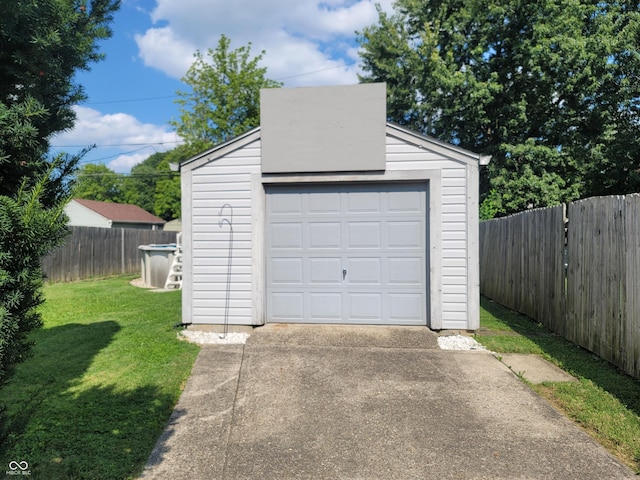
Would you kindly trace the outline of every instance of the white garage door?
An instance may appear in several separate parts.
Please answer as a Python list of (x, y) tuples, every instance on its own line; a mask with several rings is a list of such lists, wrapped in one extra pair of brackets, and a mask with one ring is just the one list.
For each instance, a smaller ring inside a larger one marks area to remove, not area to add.
[(266, 262), (267, 286), (267, 321), (274, 322), (427, 325), (428, 282), (427, 249), (427, 184), (397, 183), (393, 184), (360, 184), (273, 186), (267, 190)]

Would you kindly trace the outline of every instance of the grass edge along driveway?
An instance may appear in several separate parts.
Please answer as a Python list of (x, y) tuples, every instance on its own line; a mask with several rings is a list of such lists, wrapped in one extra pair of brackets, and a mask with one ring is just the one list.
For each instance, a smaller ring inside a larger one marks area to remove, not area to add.
[[(5, 468), (11, 462), (28, 462), (32, 478), (61, 479), (134, 479), (141, 471), (176, 403), (193, 366), (199, 347), (177, 340), (174, 325), (180, 321), (181, 292), (155, 292), (130, 286), (131, 276), (107, 279), (52, 285), (45, 287), (47, 302), (42, 308), (44, 327), (32, 335), (36, 343), (32, 357), (20, 365), (10, 385), (0, 392), (0, 404), (9, 405), (10, 435), (0, 446), (0, 460)], [(481, 328), (475, 338), (491, 350), (500, 353), (531, 353), (540, 355), (578, 378), (577, 383), (546, 383), (530, 386), (584, 428), (615, 455), (636, 471), (640, 471), (640, 383), (594, 355), (562, 339), (530, 319), (483, 298), (481, 312)]]
[(537, 354), (576, 377), (579, 382), (545, 382), (541, 384), (530, 385), (532, 389), (573, 420), (613, 454), (636, 472), (640, 474), (640, 380), (634, 379), (606, 361), (555, 334), (530, 318), (512, 311), (482, 296), (480, 329), (475, 336), (476, 340), (490, 350), (498, 353), (514, 353)]
[(31, 478), (55, 479), (117, 479), (134, 478), (140, 474), (176, 403), (193, 366), (200, 347), (177, 339), (175, 325), (181, 321), (181, 292), (155, 292), (130, 285), (131, 276), (106, 279), (50, 285), (45, 287), (46, 302), (42, 307), (44, 327), (31, 335), (35, 343), (32, 357), (20, 365), (10, 384), (0, 392), (0, 404), (7, 405), (9, 414), (8, 437), (0, 444), (1, 474), (10, 462), (28, 462)]

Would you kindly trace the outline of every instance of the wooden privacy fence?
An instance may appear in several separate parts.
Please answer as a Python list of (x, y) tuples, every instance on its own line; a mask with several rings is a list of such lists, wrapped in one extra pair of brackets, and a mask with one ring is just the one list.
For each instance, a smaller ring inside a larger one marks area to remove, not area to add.
[(71, 233), (67, 238), (65, 243), (42, 260), (43, 271), (47, 282), (63, 282), (81, 280), (93, 277), (101, 277), (115, 275), (141, 273), (141, 251), (137, 248), (141, 245), (175, 243), (176, 239), (176, 232), (140, 229), (77, 227), (71, 227)]
[(590, 350), (635, 377), (640, 379), (640, 195), (595, 197), (560, 206), (523, 212), (509, 217), (480, 222), (480, 282), (482, 294), (512, 309), (531, 317), (571, 341)]

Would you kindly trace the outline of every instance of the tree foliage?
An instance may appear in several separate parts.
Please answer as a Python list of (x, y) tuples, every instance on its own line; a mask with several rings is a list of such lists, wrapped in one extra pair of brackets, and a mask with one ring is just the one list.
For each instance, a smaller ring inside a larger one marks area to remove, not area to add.
[(149, 212), (154, 213), (154, 208), (157, 184), (162, 178), (171, 174), (167, 165), (163, 165), (167, 152), (156, 152), (143, 161), (132, 168), (129, 176), (123, 179), (123, 202), (137, 205)]
[(170, 151), (154, 153), (142, 162), (134, 166), (128, 175), (120, 174), (101, 164), (85, 164), (78, 170), (74, 196), (78, 198), (108, 202), (134, 204), (168, 221), (173, 219), (180, 218), (181, 210), (181, 199), (180, 178), (178, 173), (171, 170), (170, 164), (177, 164), (181, 161), (190, 157), (197, 153), (191, 146), (182, 145)]
[(592, 0), (542, 1), (506, 0), (499, 2), (484, 0), (397, 0), (395, 14), (389, 16), (379, 10), (378, 23), (363, 30), (360, 37), (365, 82), (386, 81), (388, 88), (388, 116), (394, 121), (423, 133), (493, 157), (482, 181), (483, 214), (501, 215), (531, 207), (550, 205), (588, 195), (632, 192), (640, 190), (640, 52), (640, 14), (636, 3), (624, 0), (615, 3)]
[[(34, 185), (44, 174), (52, 174), (61, 181), (51, 183), (42, 194), (48, 197), (46, 204), (58, 200), (54, 189), (62, 187), (66, 177), (75, 167), (75, 158), (63, 156), (53, 160), (47, 156), (50, 137), (54, 134), (71, 128), (75, 119), (72, 106), (85, 99), (82, 87), (74, 83), (74, 76), (77, 70), (87, 70), (92, 62), (100, 60), (102, 56), (96, 42), (111, 35), (109, 24), (119, 4), (118, 0), (92, 0), (82, 1), (60, 0), (3, 0), (4, 13), (0, 18), (0, 129), (0, 176), (1, 194), (13, 195), (20, 189), (25, 178)], [(56, 163), (56, 169), (50, 169), (52, 161)]]
[(179, 91), (177, 103), (181, 112), (179, 121), (173, 121), (172, 124), (182, 138), (198, 152), (224, 142), (259, 125), (260, 88), (280, 88), (280, 83), (266, 78), (266, 68), (258, 66), (265, 52), (251, 58), (251, 44), (234, 50), (230, 50), (230, 39), (222, 34), (215, 50), (209, 48), (205, 57), (199, 50), (194, 56), (195, 60), (182, 81), (192, 88), (190, 92)]
[(5, 383), (15, 364), (23, 360), (28, 354), (31, 344), (27, 337), (29, 332), (42, 324), (37, 308), (43, 301), (41, 292), (42, 282), (40, 263), (42, 257), (62, 242), (67, 233), (66, 222), (62, 202), (54, 207), (45, 207), (42, 203), (43, 194), (47, 186), (47, 179), (43, 178), (34, 187), (20, 189), (14, 197), (0, 196), (0, 386)]
[(156, 187), (154, 201), (154, 213), (165, 220), (169, 220), (181, 218), (181, 183), (179, 174), (170, 171), (170, 164), (176, 165), (185, 160), (197, 154), (198, 150), (196, 145), (183, 144), (166, 153), (158, 168), (162, 171), (171, 173), (159, 178)]
[(69, 176), (75, 170), (79, 156), (48, 156), (49, 140), (52, 135), (72, 127), (74, 120), (72, 105), (84, 99), (82, 88), (73, 81), (75, 73), (101, 58), (96, 42), (110, 35), (109, 24), (118, 5), (118, 0), (3, 0), (3, 13), (0, 17), (0, 386), (5, 383), (14, 365), (26, 357), (29, 349), (28, 333), (41, 324), (37, 308), (43, 300), (41, 292), (42, 278), (39, 259), (62, 241), (67, 232), (63, 208), (72, 188)]
[(103, 164), (92, 164), (88, 163), (80, 167), (76, 175), (76, 186), (74, 192), (74, 197), (84, 199), (118, 203), (123, 203), (124, 193), (124, 180), (123, 176), (116, 173)]

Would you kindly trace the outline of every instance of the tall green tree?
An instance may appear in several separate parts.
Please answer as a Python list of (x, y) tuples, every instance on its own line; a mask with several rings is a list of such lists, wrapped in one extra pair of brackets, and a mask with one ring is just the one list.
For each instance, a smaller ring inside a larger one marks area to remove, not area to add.
[[(43, 193), (49, 202), (56, 202), (56, 189), (64, 189), (66, 177), (76, 166), (72, 157), (63, 156), (53, 159), (47, 155), (50, 136), (73, 127), (75, 116), (72, 106), (87, 98), (82, 87), (74, 82), (75, 73), (80, 70), (88, 70), (91, 63), (102, 59), (97, 42), (111, 35), (109, 25), (119, 5), (119, 0), (3, 0), (3, 13), (0, 17), (0, 125), (2, 129), (0, 136), (0, 194), (12, 195), (19, 191), (25, 179), (35, 185), (44, 174), (52, 175), (52, 181)], [(52, 162), (56, 168), (51, 169)]]
[(69, 176), (75, 168), (79, 158), (63, 155), (52, 157), (47, 154), (51, 135), (72, 128), (74, 120), (73, 105), (84, 99), (82, 88), (74, 82), (74, 74), (102, 58), (96, 43), (110, 35), (109, 24), (118, 6), (118, 0), (3, 0), (0, 18), (0, 387), (6, 382), (15, 364), (28, 356), (30, 345), (27, 334), (41, 323), (37, 307), (42, 303), (40, 259), (62, 241), (67, 231), (63, 208), (72, 188)]
[(251, 44), (234, 50), (230, 49), (230, 39), (222, 34), (215, 50), (209, 48), (205, 56), (198, 50), (195, 55), (195, 60), (182, 80), (192, 90), (176, 92), (179, 97), (176, 102), (180, 109), (180, 120), (171, 122), (178, 134), (197, 151), (202, 151), (216, 144), (222, 143), (259, 125), (260, 88), (280, 88), (281, 83), (265, 78), (266, 68), (258, 66), (265, 51), (251, 58)]
[(156, 186), (159, 180), (169, 173), (167, 168), (167, 172), (161, 171), (159, 166), (168, 152), (156, 152), (143, 161), (132, 168), (130, 174), (124, 179), (123, 188), (123, 199), (124, 203), (134, 204), (139, 206), (149, 212), (154, 212)]
[(118, 174), (103, 164), (85, 164), (79, 168), (76, 177), (76, 186), (74, 192), (74, 197), (84, 199), (118, 203), (123, 203), (124, 195), (124, 176)]
[(179, 173), (171, 171), (170, 165), (179, 163), (197, 154), (199, 151), (195, 145), (184, 144), (179, 146), (172, 150), (167, 152), (162, 161), (158, 166), (158, 171), (164, 173), (157, 181), (154, 202), (154, 213), (158, 216), (166, 220), (171, 220), (181, 218), (181, 185)]
[(484, 216), (502, 215), (533, 206), (544, 206), (596, 193), (623, 193), (640, 190), (639, 122), (638, 112), (640, 93), (640, 14), (636, 2), (624, 1), (612, 3), (593, 0), (543, 0), (536, 2), (521, 0), (397, 0), (393, 16), (379, 11), (378, 23), (360, 32), (364, 82), (385, 81), (388, 86), (388, 116), (395, 122), (477, 152), (492, 155), (493, 159), (485, 173), (482, 186)]
[(121, 191), (117, 201), (138, 205), (146, 211), (151, 212), (168, 221), (180, 217), (180, 182), (179, 173), (171, 170), (170, 163), (176, 164), (198, 152), (184, 144), (170, 151), (154, 153), (142, 162), (133, 167), (129, 175), (121, 177)]

